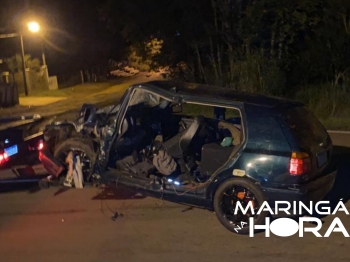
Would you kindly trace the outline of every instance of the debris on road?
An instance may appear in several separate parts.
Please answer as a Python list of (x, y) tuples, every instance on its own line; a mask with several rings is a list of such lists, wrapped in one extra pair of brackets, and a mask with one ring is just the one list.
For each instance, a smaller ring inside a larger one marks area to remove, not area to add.
[(72, 187), (74, 182), (74, 184), (75, 188), (79, 188), (79, 189), (83, 188), (83, 180), (82, 167), (79, 156), (75, 156), (71, 150), (66, 158), (66, 162), (69, 166), (68, 170), (64, 184), (64, 186), (71, 187)]

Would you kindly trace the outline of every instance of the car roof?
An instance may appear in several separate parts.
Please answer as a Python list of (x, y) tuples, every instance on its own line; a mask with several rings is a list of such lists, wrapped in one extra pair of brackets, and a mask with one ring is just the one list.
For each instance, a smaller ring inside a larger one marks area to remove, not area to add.
[(303, 105), (303, 104), (290, 100), (282, 98), (257, 94), (248, 93), (244, 92), (240, 92), (230, 88), (225, 88), (221, 87), (194, 83), (187, 83), (172, 81), (151, 81), (136, 85), (146, 87), (149, 89), (154, 89), (155, 93), (159, 89), (170, 92), (175, 92), (181, 96), (185, 96), (187, 99), (200, 100), (202, 99), (206, 101), (219, 102), (224, 102), (230, 104), (240, 103), (253, 104), (259, 106), (267, 107), (272, 108), (278, 106), (287, 104), (292, 105)]

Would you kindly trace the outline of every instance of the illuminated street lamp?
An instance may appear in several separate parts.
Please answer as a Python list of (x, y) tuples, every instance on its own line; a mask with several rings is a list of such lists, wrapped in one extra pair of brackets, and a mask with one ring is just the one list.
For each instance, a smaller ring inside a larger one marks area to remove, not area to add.
[(29, 23), (28, 24), (28, 30), (32, 32), (33, 33), (38, 33), (40, 30), (40, 25), (36, 22), (31, 22)]
[[(25, 54), (23, 40), (23, 36), (24, 35), (20, 34), (21, 47), (22, 55), (22, 66), (23, 70), (24, 86), (25, 95), (28, 96), (28, 87), (26, 73), (25, 58)], [(37, 33), (40, 31), (40, 27), (38, 23), (36, 22), (29, 22), (27, 25), (29, 31), (33, 33)]]
[[(37, 33), (41, 30), (40, 26), (37, 22), (33, 21), (31, 22), (29, 22), (27, 26), (29, 31), (33, 33)], [(43, 64), (46, 68), (46, 61), (44, 51), (42, 46), (42, 56)], [(48, 77), (48, 72), (47, 74), (47, 79)], [(47, 68), (46, 71), (47, 73)]]

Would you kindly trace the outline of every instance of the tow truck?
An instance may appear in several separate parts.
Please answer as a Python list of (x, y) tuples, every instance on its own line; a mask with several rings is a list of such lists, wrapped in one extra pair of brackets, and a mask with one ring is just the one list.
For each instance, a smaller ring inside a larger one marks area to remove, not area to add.
[(47, 174), (47, 173), (40, 163), (39, 158), (39, 152), (44, 148), (43, 132), (37, 132), (33, 134), (30, 133), (30, 127), (40, 122), (43, 118), (39, 115), (32, 115), (28, 116), (21, 116), (0, 118), (0, 189), (14, 184), (23, 183), (33, 183), (38, 181)]

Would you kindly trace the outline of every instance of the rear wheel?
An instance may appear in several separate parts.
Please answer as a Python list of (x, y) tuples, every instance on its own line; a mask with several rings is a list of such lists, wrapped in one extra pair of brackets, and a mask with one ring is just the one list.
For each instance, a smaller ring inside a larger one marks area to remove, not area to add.
[[(70, 152), (73, 152), (74, 156), (79, 156), (82, 164), (82, 169), (83, 177), (85, 182), (91, 182), (91, 178), (93, 173), (93, 169), (96, 155), (93, 149), (88, 140), (81, 138), (70, 138), (59, 144), (56, 148), (54, 153), (54, 157), (64, 164), (68, 169), (68, 165), (64, 162)], [(64, 176), (66, 172), (62, 174)]]
[[(267, 216), (267, 212), (262, 212), (258, 215), (257, 213), (260, 207), (266, 199), (259, 187), (249, 180), (242, 178), (233, 178), (222, 183), (217, 190), (214, 197), (214, 209), (217, 217), (221, 224), (231, 231), (238, 234), (249, 234), (250, 217), (254, 217), (254, 224), (261, 225), (265, 223), (265, 217)], [(238, 201), (244, 209), (249, 206), (253, 207), (248, 209), (248, 212), (243, 212), (238, 208), (236, 213), (235, 211), (237, 203)], [(252, 208), (254, 212), (252, 214)]]

